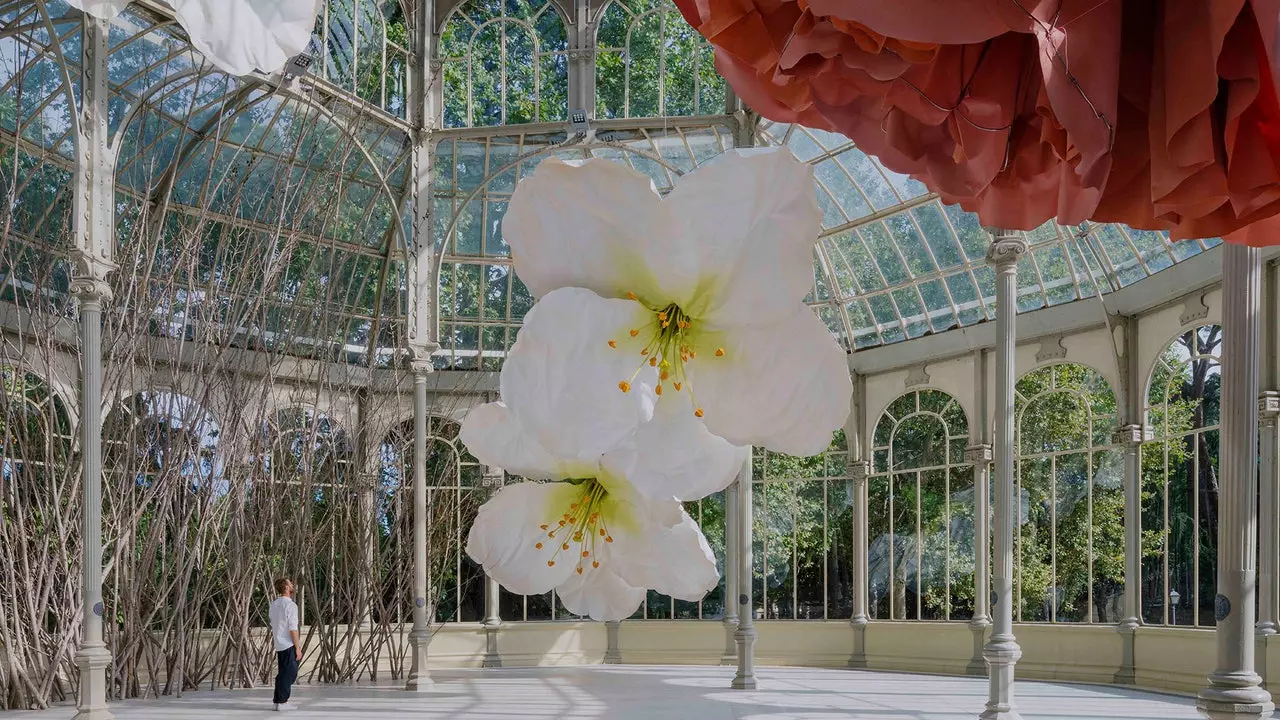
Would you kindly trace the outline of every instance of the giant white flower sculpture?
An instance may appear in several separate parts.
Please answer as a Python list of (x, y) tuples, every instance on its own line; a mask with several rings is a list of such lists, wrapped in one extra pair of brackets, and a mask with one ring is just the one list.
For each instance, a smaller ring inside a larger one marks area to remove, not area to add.
[(563, 449), (603, 450), (649, 417), (650, 406), (685, 401), (708, 430), (735, 445), (761, 445), (780, 452), (809, 456), (824, 450), (848, 417), (852, 388), (846, 355), (803, 299), (813, 284), (813, 250), (821, 228), (812, 169), (785, 150), (734, 151), (682, 178), (666, 198), (660, 198), (648, 177), (610, 160), (594, 159), (576, 164), (549, 158), (516, 187), (502, 226), (519, 276), (547, 310), (531, 312), (503, 369), (502, 396), (524, 426), (538, 429), (540, 442)]
[[(322, 0), (166, 0), (195, 48), (217, 67), (233, 75), (247, 75), (255, 69), (273, 73), (283, 68), (289, 59), (305, 50), (310, 42)], [(110, 20), (124, 10), (130, 0), (68, 0), (70, 5), (92, 16)]]
[(481, 462), (527, 478), (554, 482), (523, 482), (507, 486), (481, 507), (468, 535), (467, 552), (488, 574), (515, 594), (540, 594), (554, 589), (570, 612), (604, 621), (626, 619), (637, 609), (650, 588), (678, 599), (698, 600), (717, 584), (719, 577), (714, 557), (698, 526), (683, 509), (679, 500), (699, 498), (728, 486), (742, 462), (742, 450), (710, 436), (700, 427), (685, 428), (687, 435), (704, 441), (700, 452), (681, 452), (679, 463), (637, 453), (635, 444), (626, 442), (595, 460), (558, 456), (541, 446), (500, 402), (474, 408), (463, 422), (460, 438)]

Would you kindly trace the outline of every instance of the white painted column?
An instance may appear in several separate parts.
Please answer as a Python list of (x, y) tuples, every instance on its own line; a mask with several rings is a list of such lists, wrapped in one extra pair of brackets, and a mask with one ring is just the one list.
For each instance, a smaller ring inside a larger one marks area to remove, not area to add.
[(568, 52), (569, 71), (568, 110), (580, 109), (585, 110), (589, 118), (596, 118), (595, 49), (595, 27), (590, 25), (591, 11), (590, 3), (586, 0), (578, 0), (574, 3), (575, 9), (576, 21), (571, 31), (572, 46)]
[(975, 583), (974, 612), (969, 627), (973, 635), (973, 653), (966, 668), (966, 674), (977, 676), (985, 675), (988, 670), (984, 655), (987, 629), (991, 626), (990, 591), (991, 586), (990, 523), (991, 512), (990, 499), (990, 471), (994, 448), (989, 444), (981, 443), (967, 446), (964, 453), (965, 462), (972, 465), (974, 484), (974, 521)]
[(1014, 408), (1017, 290), (1017, 263), (1027, 250), (1027, 244), (1021, 232), (994, 229), (986, 260), (995, 268), (997, 287), (997, 329), (994, 442), (995, 481), (993, 590), (992, 595), (992, 633), (983, 650), (989, 673), (989, 695), (985, 711), (979, 716), (983, 720), (1019, 720), (1020, 716), (1014, 708), (1014, 669), (1022, 654), (1013, 632), (1013, 619), (1014, 513), (1018, 502), (1014, 490)]
[(428, 670), (428, 648), (431, 638), (429, 613), (431, 608), (428, 572), (427, 537), (427, 429), (428, 420), (427, 375), (432, 370), (429, 358), (412, 361), (414, 389), (414, 445), (413, 464), (414, 486), (414, 530), (413, 627), (409, 636), (411, 647), (411, 665), (406, 687), (410, 691), (427, 691), (433, 683)]
[(607, 621), (605, 624), (607, 641), (606, 650), (603, 660), (603, 664), (621, 664), (622, 662), (619, 637), (621, 621)]
[(851, 623), (854, 634), (854, 648), (848, 663), (849, 668), (864, 669), (868, 667), (866, 648), (866, 635), (869, 622), (868, 599), (869, 576), (868, 569), (868, 532), (869, 528), (868, 505), (868, 478), (870, 474), (870, 465), (867, 460), (859, 459), (850, 462), (848, 470), (851, 476), (853, 517), (852, 558), (853, 603)]
[(83, 575), (82, 601), (83, 605), (82, 640), (74, 659), (79, 670), (78, 720), (108, 720), (114, 717), (108, 708), (106, 670), (113, 659), (104, 642), (103, 621), (104, 610), (102, 590), (102, 455), (101, 451), (102, 403), (101, 387), (103, 371), (101, 347), (101, 314), (103, 302), (110, 299), (111, 292), (105, 281), (79, 277), (73, 280), (73, 292), (78, 300), (82, 353), (81, 438), (83, 498), (82, 503)]
[(980, 349), (973, 353), (974, 374), (973, 381), (974, 417), (970, 427), (970, 443), (965, 450), (965, 462), (972, 465), (974, 484), (974, 550), (975, 572), (974, 614), (969, 624), (973, 637), (973, 651), (965, 672), (970, 675), (981, 676), (988, 672), (983, 654), (987, 630), (991, 625), (990, 590), (991, 550), (990, 546), (991, 520), (990, 470), (993, 457), (988, 418), (990, 405), (986, 352)]
[(1135, 683), (1136, 647), (1136, 634), (1141, 624), (1140, 608), (1141, 596), (1141, 487), (1142, 481), (1141, 452), (1142, 444), (1149, 439), (1150, 431), (1143, 424), (1133, 423), (1120, 428), (1113, 439), (1114, 443), (1124, 447), (1123, 477), (1124, 499), (1124, 545), (1125, 559), (1124, 616), (1116, 627), (1122, 638), (1122, 653), (1121, 664), (1113, 679), (1115, 683), (1130, 684)]
[(1261, 347), (1260, 386), (1271, 390), (1262, 392), (1259, 399), (1259, 536), (1258, 617), (1256, 627), (1256, 669), (1266, 688), (1271, 689), (1266, 646), (1280, 629), (1280, 598), (1277, 585), (1280, 581), (1280, 437), (1277, 433), (1280, 426), (1280, 347), (1280, 265), (1264, 270), (1263, 287), (1264, 302), (1261, 312)]
[(1259, 498), (1260, 502), (1258, 602), (1259, 614), (1256, 630), (1259, 640), (1258, 670), (1265, 681), (1265, 650), (1266, 638), (1275, 635), (1280, 628), (1280, 598), (1277, 594), (1277, 584), (1280, 579), (1280, 477), (1280, 391), (1263, 392), (1259, 400)]
[(735, 482), (725, 489), (724, 510), (725, 555), (724, 559), (725, 587), (723, 599), (724, 613), (723, 623), (725, 631), (725, 649), (720, 664), (727, 666), (737, 665), (737, 656), (735, 635), (738, 625), (738, 605), (735, 597), (739, 586), (738, 579), (739, 547), (740, 540), (738, 529), (738, 489)]
[[(485, 578), (485, 617), (483, 623), (486, 639), (486, 650), (482, 662), (482, 668), (502, 668), (502, 662), (498, 644), (501, 625), (500, 610), (500, 585), (496, 579), (486, 573)], [(499, 467), (488, 466), (482, 479), (482, 483), (491, 497), (501, 491), (504, 483), (504, 471)]]
[(115, 148), (110, 144), (107, 73), (109, 23), (86, 15), (83, 20), (81, 98), (77, 121), (77, 146), (72, 221), (75, 246), (70, 254), (75, 266), (70, 290), (78, 302), (81, 357), (82, 553), (82, 637), (74, 658), (78, 671), (77, 720), (110, 720), (107, 670), (113, 661), (104, 636), (102, 516), (102, 309), (113, 297), (107, 278), (114, 269)]
[(739, 543), (738, 566), (738, 624), (735, 636), (737, 647), (737, 673), (731, 684), (732, 689), (754, 690), (758, 687), (754, 672), (754, 650), (757, 634), (754, 624), (754, 615), (752, 599), (753, 562), (752, 541), (753, 519), (752, 461), (750, 448), (744, 448), (744, 460), (738, 479), (738, 531)]
[(1219, 463), (1218, 596), (1214, 599), (1218, 653), (1217, 667), (1196, 701), (1201, 714), (1212, 720), (1229, 720), (1269, 717), (1274, 707), (1254, 668), (1255, 650), (1254, 634), (1256, 569), (1258, 436), (1259, 358), (1261, 351), (1259, 315), (1262, 297), (1261, 255), (1258, 249), (1227, 243), (1223, 257), (1223, 321), (1221, 421)]

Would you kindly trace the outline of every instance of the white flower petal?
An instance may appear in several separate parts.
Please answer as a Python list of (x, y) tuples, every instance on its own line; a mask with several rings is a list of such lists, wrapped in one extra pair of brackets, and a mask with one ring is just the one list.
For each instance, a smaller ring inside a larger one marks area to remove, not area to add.
[(696, 416), (687, 392), (676, 392), (668, 386), (667, 392), (658, 402), (651, 421), (643, 424), (629, 437), (602, 457), (601, 464), (612, 475), (626, 478), (638, 492), (656, 500), (696, 500), (725, 488), (735, 479), (742, 462), (740, 449), (710, 433)]
[[(542, 483), (522, 482), (505, 487), (481, 506), (469, 533), (466, 550), (468, 555), (503, 586), (515, 594), (535, 595), (544, 593), (563, 583), (574, 572), (575, 564), (571, 558), (559, 560), (548, 566), (557, 548), (557, 542), (543, 539), (544, 533), (538, 526), (557, 516), (579, 496), (578, 490), (570, 483)], [(539, 542), (544, 544), (544, 548), (536, 548)]]
[(322, 0), (170, 0), (177, 18), (193, 44), (210, 62), (232, 75), (247, 75), (256, 69), (270, 73), (282, 69), (290, 58), (304, 51), (310, 43)]
[[(652, 416), (657, 374), (640, 355), (623, 347), (629, 328), (639, 327), (650, 319), (641, 306), (633, 301), (604, 299), (586, 289), (565, 288), (551, 292), (535, 304), (505, 362), (500, 381), (502, 398), (520, 423), (550, 454), (593, 462)], [(627, 393), (618, 388), (622, 381), (630, 383)], [(615, 349), (607, 344), (612, 338), (620, 345)]]
[(642, 542), (629, 543), (623, 549), (623, 562), (618, 572), (627, 583), (651, 589), (680, 600), (698, 601), (719, 583), (719, 573), (714, 555), (696, 522), (681, 509), (681, 521), (673, 527), (663, 527), (659, 522), (649, 525)]
[(813, 285), (814, 246), (821, 231), (821, 214), (816, 198), (813, 169), (783, 148), (765, 152), (731, 153), (681, 179), (662, 203), (645, 250), (648, 265), (656, 272), (664, 294), (696, 318), (719, 327), (774, 324), (791, 314), (794, 304), (802, 301)]
[(720, 334), (725, 354), (722, 358), (705, 352), (687, 366), (696, 401), (703, 409), (706, 429), (736, 445), (760, 445), (774, 451), (800, 456), (817, 455), (829, 446), (833, 433), (847, 422), (852, 396), (852, 383), (845, 353), (835, 342), (824, 324), (808, 306), (795, 305), (789, 318), (770, 326), (740, 328)]
[(634, 614), (646, 597), (646, 589), (631, 586), (620, 577), (613, 566), (603, 564), (598, 568), (584, 567), (582, 574), (573, 573), (567, 582), (556, 588), (557, 596), (567, 610), (574, 614), (605, 622), (623, 620)]
[(594, 474), (594, 463), (573, 463), (557, 458), (546, 451), (531, 434), (524, 430), (503, 402), (494, 402), (473, 408), (463, 421), (459, 438), (472, 454), (482, 463), (528, 479), (557, 480), (573, 477), (586, 477)]
[(503, 220), (503, 237), (510, 246), (517, 274), (536, 298), (562, 287), (586, 287), (605, 297), (623, 297), (628, 290), (642, 295), (652, 287), (644, 280), (641, 249), (660, 199), (649, 178), (617, 162), (598, 158), (569, 164), (555, 157), (540, 162), (533, 174), (518, 184)]
[(93, 17), (106, 20), (112, 19), (121, 13), (131, 0), (67, 0), (69, 5)]

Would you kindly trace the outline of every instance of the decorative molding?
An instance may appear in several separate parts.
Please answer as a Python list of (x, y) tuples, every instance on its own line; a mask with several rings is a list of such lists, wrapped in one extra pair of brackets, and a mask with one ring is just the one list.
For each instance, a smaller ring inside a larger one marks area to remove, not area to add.
[(847, 466), (847, 471), (849, 475), (855, 483), (865, 483), (871, 472), (870, 463), (866, 460), (849, 460)]
[(1185, 300), (1182, 314), (1180, 316), (1180, 323), (1184, 326), (1190, 325), (1208, 317), (1209, 310), (1208, 306), (1204, 303), (1204, 293), (1194, 293)]
[(927, 371), (927, 364), (921, 364), (910, 369), (908, 376), (905, 381), (905, 387), (910, 388), (930, 384), (931, 378)]
[(428, 66), (432, 77), (435, 77), (439, 75), (443, 66), (443, 61), (438, 58), (434, 58), (429, 61)]
[(1133, 446), (1139, 446), (1152, 440), (1154, 436), (1152, 428), (1139, 424), (1128, 424), (1117, 429), (1113, 436), (1113, 442), (1118, 445)]
[(580, 60), (593, 61), (597, 52), (595, 47), (586, 47), (588, 48), (572, 49), (567, 52), (567, 56), (570, 61), (576, 61)]
[(1068, 351), (1063, 343), (1064, 337), (1060, 335), (1054, 337), (1048, 338), (1042, 342), (1040, 349), (1036, 355), (1036, 359), (1037, 363), (1042, 363), (1054, 360), (1062, 360), (1067, 357)]
[(1258, 410), (1260, 418), (1267, 419), (1274, 419), (1280, 416), (1280, 391), (1265, 391), (1260, 396), (1258, 402)]
[(992, 237), (992, 241), (988, 247), (986, 257), (986, 262), (999, 268), (1013, 268), (1029, 249), (1024, 232), (999, 228), (987, 228)]
[(979, 444), (966, 447), (964, 451), (964, 461), (969, 464), (989, 463), (993, 461), (993, 447), (989, 444)]
[(503, 487), (505, 479), (505, 474), (502, 469), (490, 467), (486, 469), (481, 479), (481, 487), (485, 489), (491, 494), (495, 494)]

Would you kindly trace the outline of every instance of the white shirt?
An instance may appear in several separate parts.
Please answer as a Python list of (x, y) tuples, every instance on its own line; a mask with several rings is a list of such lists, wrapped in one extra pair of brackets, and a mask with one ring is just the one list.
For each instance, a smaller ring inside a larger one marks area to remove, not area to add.
[(291, 598), (280, 596), (271, 604), (269, 614), (275, 648), (277, 652), (289, 649), (295, 645), (290, 632), (299, 630), (299, 619), (297, 605)]

